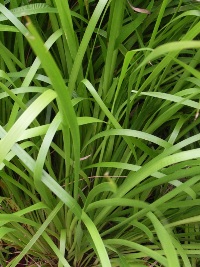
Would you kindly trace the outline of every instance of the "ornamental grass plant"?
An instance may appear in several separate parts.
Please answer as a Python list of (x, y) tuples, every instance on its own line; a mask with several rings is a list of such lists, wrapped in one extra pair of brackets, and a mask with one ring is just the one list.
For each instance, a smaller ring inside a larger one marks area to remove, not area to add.
[(200, 2), (193, 0), (134, 1), (128, 0), (77, 0), (50, 0), (42, 1), (0, 0), (0, 183), (0, 266), (5, 267), (23, 266), (94, 267), (194, 267), (200, 266), (200, 118), (199, 112), (200, 106)]

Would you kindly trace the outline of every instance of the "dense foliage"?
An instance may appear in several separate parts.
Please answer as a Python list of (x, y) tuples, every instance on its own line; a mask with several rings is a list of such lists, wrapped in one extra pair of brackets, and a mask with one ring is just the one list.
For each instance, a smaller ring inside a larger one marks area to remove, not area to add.
[(193, 0), (154, 0), (148, 1), (134, 0), (77, 0), (48, 0), (44, 1), (0, 0), (0, 203), (0, 266), (15, 266), (134, 267), (196, 267), (200, 266), (200, 193), (200, 136), (199, 132), (200, 84), (200, 43), (199, 39), (200, 27), (200, 2)]

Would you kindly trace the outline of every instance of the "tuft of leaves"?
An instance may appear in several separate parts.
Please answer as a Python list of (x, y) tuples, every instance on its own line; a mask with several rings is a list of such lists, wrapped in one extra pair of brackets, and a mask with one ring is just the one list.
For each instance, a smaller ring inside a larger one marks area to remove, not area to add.
[(0, 265), (10, 267), (23, 265), (34, 266), (115, 267), (128, 266), (199, 267), (199, 245), (200, 233), (199, 229), (200, 181), (199, 171), (200, 159), (199, 111), (200, 107), (200, 75), (199, 71), (200, 57), (200, 14), (198, 1), (138, 1), (134, 2), (125, 0), (71, 1), (46, 0), (42, 1), (0, 1), (0, 47), (1, 51), (0, 66), (0, 257)]

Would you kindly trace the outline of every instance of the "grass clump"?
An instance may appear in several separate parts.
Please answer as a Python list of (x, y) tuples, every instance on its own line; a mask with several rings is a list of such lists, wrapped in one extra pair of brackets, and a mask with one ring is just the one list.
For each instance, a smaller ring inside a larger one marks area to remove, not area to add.
[(0, 1), (0, 47), (1, 51), (0, 70), (0, 202), (1, 206), (0, 213), (0, 266), (61, 266), (88, 267), (131, 266), (136, 267), (155, 266), (177, 267), (181, 266), (198, 267), (200, 250), (199, 211), (200, 199), (199, 195), (200, 181), (199, 171), (200, 159), (199, 108), (200, 84), (199, 79), (200, 49), (200, 7), (198, 1), (128, 1), (124, 0), (72, 1), (49, 0), (43, 1), (19, 1)]

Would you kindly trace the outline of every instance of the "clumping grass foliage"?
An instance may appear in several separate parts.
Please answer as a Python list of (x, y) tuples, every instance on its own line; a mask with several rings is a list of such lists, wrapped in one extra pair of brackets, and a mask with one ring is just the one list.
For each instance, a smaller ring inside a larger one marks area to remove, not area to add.
[(117, 0), (42, 0), (0, 0), (0, 221), (0, 266), (5, 267), (23, 266), (94, 267), (200, 267), (200, 113), (200, 2), (195, 0), (153, 0), (149, 1)]

